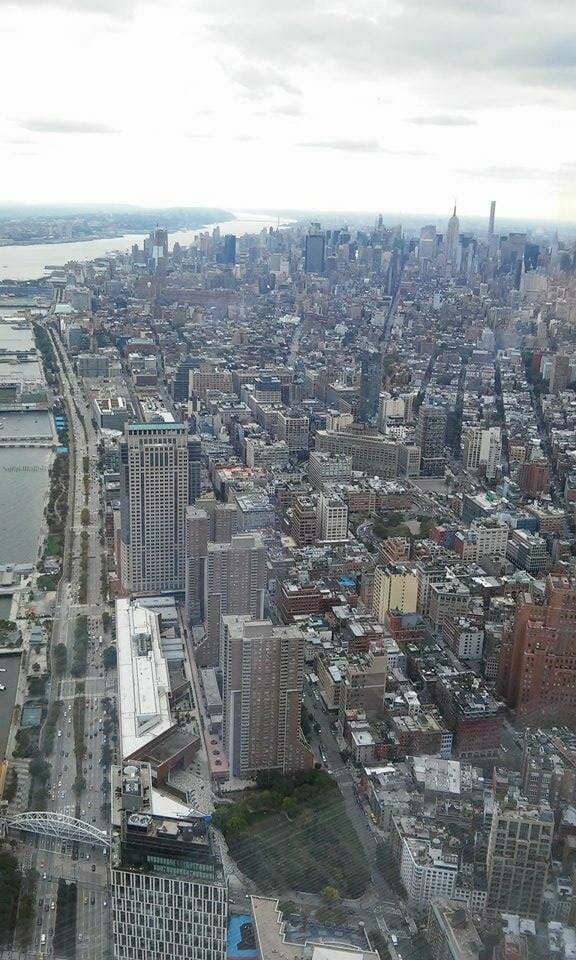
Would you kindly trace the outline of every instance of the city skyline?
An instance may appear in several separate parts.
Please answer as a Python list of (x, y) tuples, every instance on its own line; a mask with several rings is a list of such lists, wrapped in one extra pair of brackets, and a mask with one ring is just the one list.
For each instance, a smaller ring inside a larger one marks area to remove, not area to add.
[[(1, 2), (7, 46), (0, 74), (12, 93), (0, 114), (0, 133), (10, 194), (0, 199), (35, 202), (217, 203), (231, 208), (398, 209), (408, 214), (427, 209), (450, 210), (455, 196), (460, 210), (480, 216), (497, 195), (500, 215), (569, 220), (574, 217), (572, 127), (571, 6), (564, 0), (548, 3), (463, 4), (446, 0), (430, 9), (417, 0), (406, 0), (384, 7), (369, 0), (359, 6), (346, 2), (335, 12), (322, 0), (309, 5), (275, 0), (273, 18), (260, 0), (209, 4), (198, 0), (184, 8), (175, 2), (159, 5), (138, 0), (100, 4), (70, 0), (17, 3)], [(23, 49), (31, 63), (40, 62), (46, 49), (64, 50), (42, 74), (42, 98), (38, 97), (37, 71), (21, 69)]]

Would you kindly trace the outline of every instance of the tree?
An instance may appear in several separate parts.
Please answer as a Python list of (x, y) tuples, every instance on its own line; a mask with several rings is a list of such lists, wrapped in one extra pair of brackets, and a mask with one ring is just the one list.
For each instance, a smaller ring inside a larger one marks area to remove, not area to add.
[(45, 760), (40, 757), (35, 757), (30, 761), (29, 768), (30, 775), (42, 782), (47, 781), (51, 773), (51, 765)]
[(103, 662), (105, 669), (115, 668), (117, 664), (117, 651), (115, 646), (110, 645), (105, 648), (103, 654)]
[(292, 797), (285, 797), (282, 801), (282, 810), (291, 820), (296, 813), (297, 813), (298, 809), (298, 804), (296, 800)]
[(9, 803), (15, 799), (18, 785), (18, 776), (16, 768), (11, 768), (8, 776), (4, 793), (4, 799)]
[(246, 819), (240, 816), (234, 816), (226, 823), (226, 836), (236, 836), (243, 832), (248, 826)]
[(321, 893), (325, 903), (332, 904), (340, 901), (341, 897), (339, 890), (335, 886), (327, 885), (322, 889)]
[(74, 782), (73, 787), (74, 790), (77, 795), (81, 794), (86, 787), (86, 779), (82, 776), (77, 776)]

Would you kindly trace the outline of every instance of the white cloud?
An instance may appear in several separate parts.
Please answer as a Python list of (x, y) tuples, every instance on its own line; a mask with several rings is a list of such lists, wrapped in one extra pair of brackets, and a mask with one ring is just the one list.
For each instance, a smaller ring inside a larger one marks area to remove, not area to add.
[[(463, 213), (484, 211), (494, 191), (502, 214), (561, 216), (558, 198), (573, 156), (573, 132), (576, 103), (576, 7), (569, 0), (328, 0), (0, 0), (3, 34), (0, 86), (11, 93), (0, 105), (4, 189), (13, 199), (152, 203), (210, 203), (231, 207), (257, 206), (402, 210), (448, 209), (455, 194)], [(27, 135), (31, 150), (22, 155), (22, 136)], [(59, 52), (46, 67), (46, 50)], [(21, 49), (28, 51), (24, 70)]]

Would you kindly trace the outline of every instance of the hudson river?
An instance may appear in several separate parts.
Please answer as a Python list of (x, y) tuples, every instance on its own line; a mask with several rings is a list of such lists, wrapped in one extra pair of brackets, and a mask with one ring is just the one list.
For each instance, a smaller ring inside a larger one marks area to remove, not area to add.
[[(40, 278), (47, 273), (46, 266), (59, 267), (72, 260), (88, 261), (115, 251), (128, 251), (135, 242), (141, 244), (146, 234), (126, 234), (119, 237), (76, 242), (17, 246), (9, 245), (0, 247), (0, 280), (31, 280)], [(189, 230), (179, 231), (169, 234), (170, 248), (176, 242), (188, 246), (199, 233), (212, 230), (218, 226), (222, 234), (235, 234), (239, 236), (249, 233), (258, 233), (263, 229), (277, 226), (277, 218), (244, 214), (238, 214), (238, 219), (212, 224)], [(280, 221), (283, 225), (287, 221)]]

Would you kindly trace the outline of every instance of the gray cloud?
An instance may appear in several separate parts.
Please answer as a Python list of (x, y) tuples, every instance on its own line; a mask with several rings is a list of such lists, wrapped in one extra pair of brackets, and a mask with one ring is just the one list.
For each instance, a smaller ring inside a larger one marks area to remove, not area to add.
[(381, 144), (374, 140), (356, 140), (336, 139), (333, 140), (302, 141), (298, 145), (306, 148), (323, 149), (351, 152), (374, 153), (382, 152)]
[(495, 86), (501, 90), (503, 82), (511, 85), (515, 102), (535, 102), (526, 85), (544, 90), (564, 88), (571, 96), (576, 85), (576, 24), (572, 0), (436, 0), (397, 0), (393, 8), (379, 0), (345, 0), (336, 9), (330, 0), (274, 0), (274, 16), (270, 15), (268, 0), (196, 0), (196, 6), (204, 12), (215, 41), (224, 42), (254, 65), (266, 61), (295, 71), (312, 63), (330, 65), (372, 78), (406, 75), (421, 82), (433, 97), (430, 80), (455, 104), (462, 95), (462, 86), (454, 86), (454, 79), (474, 78), (479, 81), (474, 94), (480, 103), (490, 97)]
[(298, 101), (295, 101), (277, 105), (274, 109), (274, 112), (287, 116), (292, 117), (300, 116), (302, 113), (302, 107)]
[(23, 122), (22, 127), (29, 131), (37, 133), (78, 134), (112, 134), (120, 131), (107, 125), (88, 121), (76, 120), (68, 120), (61, 118), (48, 118), (36, 117)]
[(477, 121), (474, 119), (463, 115), (449, 114), (432, 114), (430, 115), (415, 117), (410, 120), (411, 124), (426, 126), (463, 127), (476, 125)]
[(479, 177), (498, 180), (509, 181), (546, 180), (550, 178), (551, 174), (546, 171), (530, 168), (511, 165), (493, 165), (480, 170), (467, 172), (468, 176), (475, 179)]
[(225, 65), (228, 74), (244, 91), (249, 96), (255, 99), (260, 99), (280, 92), (292, 96), (298, 96), (300, 91), (281, 71), (268, 64), (258, 64), (249, 63), (233, 66)]
[(81, 14), (87, 13), (103, 15), (123, 19), (132, 14), (138, 0), (0, 0), (0, 8), (7, 7), (15, 7), (19, 9), (36, 8), (50, 8), (70, 11)]
[(385, 154), (393, 156), (412, 156), (421, 155), (421, 151), (406, 149), (406, 150), (383, 146), (379, 141), (371, 139), (327, 139), (302, 141), (297, 145), (304, 148), (323, 149), (338, 151), (360, 153), (374, 153)]

